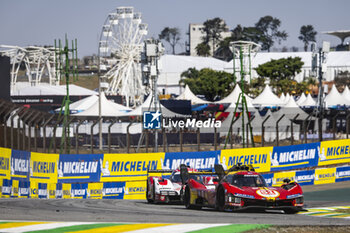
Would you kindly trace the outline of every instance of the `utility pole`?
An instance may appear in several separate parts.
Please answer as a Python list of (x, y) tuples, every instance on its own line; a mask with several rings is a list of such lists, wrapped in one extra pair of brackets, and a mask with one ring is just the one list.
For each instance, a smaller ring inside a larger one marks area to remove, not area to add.
[[(63, 48), (62, 45), (61, 40), (58, 40), (58, 47), (55, 39), (55, 49), (56, 75), (56, 79), (61, 80), (61, 76), (63, 73), (65, 77), (66, 87), (66, 95), (63, 100), (58, 119), (59, 122), (63, 116), (62, 133), (60, 147), (60, 153), (64, 153), (69, 154), (70, 152), (70, 108), (69, 110), (70, 101), (69, 90), (70, 76), (72, 76), (74, 80), (78, 78), (77, 65), (78, 67), (77, 48), (77, 39), (72, 40), (71, 47), (70, 49), (68, 43), (67, 34), (65, 37), (65, 45)], [(72, 69), (70, 63), (70, 59), (72, 62)]]
[(324, 41), (322, 46), (319, 50), (317, 55), (316, 49), (317, 44), (315, 42), (311, 45), (313, 53), (312, 56), (312, 72), (313, 70), (316, 74), (317, 73), (319, 85), (318, 86), (319, 90), (318, 95), (318, 123), (319, 139), (320, 143), (323, 139), (323, 135), (322, 134), (323, 130), (322, 127), (322, 123), (324, 115), (324, 93), (322, 81), (323, 81), (323, 73), (327, 72), (327, 67), (325, 63), (326, 54), (330, 51), (330, 43), (325, 41)]
[[(143, 85), (149, 85), (149, 79), (151, 79), (152, 99), (150, 108), (155, 112), (161, 112), (159, 100), (158, 95), (158, 89), (157, 85), (158, 77), (161, 67), (159, 60), (160, 56), (164, 54), (164, 48), (162, 44), (159, 40), (149, 39), (144, 42), (144, 51), (141, 55), (142, 59), (142, 69)], [(155, 135), (155, 144), (154, 151), (158, 153), (158, 129), (154, 129)], [(153, 103), (153, 109), (152, 106), (152, 101)]]

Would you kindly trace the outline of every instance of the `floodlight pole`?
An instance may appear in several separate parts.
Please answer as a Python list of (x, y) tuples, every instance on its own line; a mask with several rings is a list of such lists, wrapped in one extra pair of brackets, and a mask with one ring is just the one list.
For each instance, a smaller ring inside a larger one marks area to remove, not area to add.
[(323, 111), (324, 113), (323, 104), (323, 87), (322, 82), (323, 78), (322, 69), (322, 65), (324, 53), (320, 47), (319, 52), (319, 63), (318, 72), (319, 90), (319, 97), (318, 95), (319, 109), (318, 125), (319, 137), (319, 138), (320, 143), (323, 139), (322, 131)]

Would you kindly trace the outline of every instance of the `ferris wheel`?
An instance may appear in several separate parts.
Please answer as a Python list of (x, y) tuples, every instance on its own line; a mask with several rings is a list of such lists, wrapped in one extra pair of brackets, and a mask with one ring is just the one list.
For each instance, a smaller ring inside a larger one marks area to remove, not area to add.
[(100, 71), (107, 71), (101, 77), (103, 83), (108, 85), (101, 86), (107, 94), (117, 94), (125, 96), (127, 106), (140, 103), (145, 92), (145, 88), (142, 84), (141, 65), (140, 65), (142, 46), (143, 48), (143, 40), (147, 33), (148, 26), (141, 21), (141, 13), (134, 12), (134, 7), (119, 7), (109, 14), (102, 29), (101, 38), (99, 44)]

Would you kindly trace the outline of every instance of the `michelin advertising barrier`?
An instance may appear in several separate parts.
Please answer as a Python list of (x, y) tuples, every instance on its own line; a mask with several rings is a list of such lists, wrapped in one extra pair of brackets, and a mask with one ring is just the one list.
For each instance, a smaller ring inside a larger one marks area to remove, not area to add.
[(37, 198), (93, 198), (98, 199), (103, 198), (112, 199), (145, 199), (147, 169), (177, 169), (182, 163), (197, 169), (213, 169), (215, 164), (221, 164), (226, 169), (238, 163), (253, 165), (256, 171), (266, 173), (264, 177), (269, 185), (280, 185), (285, 178), (298, 181), (302, 185), (324, 184), (350, 180), (350, 166), (331, 168), (318, 168), (314, 170), (306, 170), (292, 171), (298, 169), (350, 162), (350, 140), (338, 140), (318, 143), (313, 143), (291, 146), (233, 149), (217, 151), (161, 153), (119, 154), (51, 154), (21, 151), (4, 148), (0, 148), (0, 197)]

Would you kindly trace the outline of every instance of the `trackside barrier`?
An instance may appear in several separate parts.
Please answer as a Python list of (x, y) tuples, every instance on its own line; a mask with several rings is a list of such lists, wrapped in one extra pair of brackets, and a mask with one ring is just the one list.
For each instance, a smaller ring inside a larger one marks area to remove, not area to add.
[(295, 169), (299, 169), (350, 162), (350, 139), (339, 140), (290, 146), (251, 148), (221, 150), (215, 151), (159, 153), (121, 154), (50, 154), (13, 150), (0, 147), (0, 197), (27, 198), (100, 198), (133, 199), (144, 199), (146, 186), (147, 169), (177, 169), (182, 163), (198, 169), (208, 169), (213, 168), (215, 164), (222, 164), (226, 169), (238, 163), (247, 164), (252, 164), (257, 171), (266, 173), (264, 177), (270, 185), (280, 185), (284, 178), (295, 180), (304, 185), (322, 184), (350, 180), (350, 167), (320, 168), (313, 170), (307, 170), (289, 171)]

